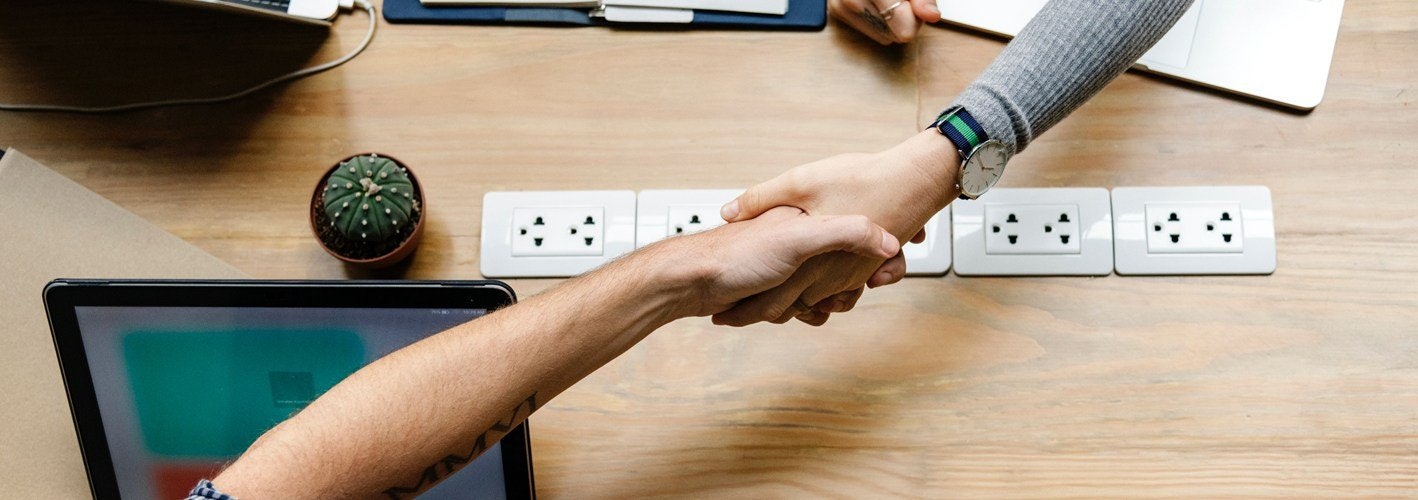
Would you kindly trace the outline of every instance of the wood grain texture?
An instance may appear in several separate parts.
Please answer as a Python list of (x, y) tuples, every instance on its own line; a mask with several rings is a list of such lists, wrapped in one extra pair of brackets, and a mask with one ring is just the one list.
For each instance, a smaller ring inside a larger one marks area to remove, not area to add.
[[(1003, 183), (1009, 186), (1268, 185), (1275, 196), (1279, 271), (1268, 277), (920, 278), (867, 294), (857, 310), (817, 329), (797, 325), (720, 329), (698, 319), (673, 323), (555, 400), (533, 418), (538, 490), (547, 498), (658, 496), (774, 497), (791, 496), (1035, 497), (1040, 496), (1412, 496), (1418, 489), (1418, 194), (1418, 5), (1408, 0), (1349, 1), (1324, 104), (1306, 116), (1147, 76), (1129, 73), (1017, 157)], [(481, 195), (492, 190), (741, 187), (829, 154), (885, 148), (913, 132), (987, 64), (1003, 43), (949, 29), (930, 29), (911, 47), (882, 50), (834, 25), (821, 33), (696, 32), (385, 25), (371, 50), (344, 68), (230, 105), (94, 117), (0, 114), (0, 139), (255, 276), (273, 278), (364, 277), (321, 253), (303, 215), (311, 187), (327, 164), (355, 151), (380, 151), (407, 161), (428, 186), (430, 217), (424, 245), (411, 264), (378, 276), (476, 278)], [(362, 33), (363, 19), (344, 19), (330, 34), (143, 4), (114, 9), (101, 3), (24, 0), (0, 21), (0, 66), (0, 94), (7, 99), (102, 102), (241, 87), (272, 73), (336, 56)], [(282, 45), (249, 51), (228, 48), (241, 31), (259, 30)], [(527, 296), (556, 282), (520, 279), (512, 284)], [(77, 30), (94, 37), (55, 36)]]

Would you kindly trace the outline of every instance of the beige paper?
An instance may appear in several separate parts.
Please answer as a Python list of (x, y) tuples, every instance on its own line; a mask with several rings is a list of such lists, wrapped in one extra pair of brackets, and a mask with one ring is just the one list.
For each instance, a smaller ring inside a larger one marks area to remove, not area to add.
[(41, 297), (44, 285), (55, 278), (241, 278), (241, 272), (10, 148), (0, 160), (0, 285), (0, 387), (0, 480), (5, 498), (90, 498), (90, 494)]

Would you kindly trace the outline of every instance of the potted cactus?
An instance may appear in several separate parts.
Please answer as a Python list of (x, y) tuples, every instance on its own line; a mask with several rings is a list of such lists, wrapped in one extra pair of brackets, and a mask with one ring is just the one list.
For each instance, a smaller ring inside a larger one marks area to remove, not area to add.
[(330, 168), (315, 189), (311, 203), (311, 222), (316, 238), (327, 252), (345, 262), (372, 268), (385, 267), (401, 261), (414, 251), (421, 237), (424, 216), (423, 193), (415, 176), (399, 161), (391, 157), (370, 153), (348, 157)]

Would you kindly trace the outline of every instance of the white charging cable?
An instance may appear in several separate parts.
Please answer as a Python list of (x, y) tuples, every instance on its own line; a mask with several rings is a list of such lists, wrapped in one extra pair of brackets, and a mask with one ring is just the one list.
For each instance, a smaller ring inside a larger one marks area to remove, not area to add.
[[(286, 74), (238, 92), (217, 97), (182, 99), (135, 103), (111, 106), (102, 106), (88, 107), (38, 104), (16, 104), (0, 103), (0, 110), (11, 111), (88, 113), (94, 114), (122, 112), (170, 106), (214, 104), (239, 99), (281, 83), (313, 75), (335, 68), (355, 58), (369, 46), (375, 34), (377, 23), (376, 8), (367, 0), (354, 0), (355, 4), (366, 11), (370, 19), (368, 30), (363, 40), (355, 49), (341, 57), (332, 61)], [(341, 1), (345, 5), (350, 5), (345, 1)]]

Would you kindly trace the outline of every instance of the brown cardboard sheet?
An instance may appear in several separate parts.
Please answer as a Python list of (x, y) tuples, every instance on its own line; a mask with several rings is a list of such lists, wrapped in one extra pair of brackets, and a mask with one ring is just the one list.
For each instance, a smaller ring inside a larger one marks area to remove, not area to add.
[(12, 148), (0, 160), (0, 390), (0, 485), (4, 486), (3, 498), (89, 498), (89, 491), (41, 297), (43, 286), (54, 278), (244, 278), (238, 270), (36, 162)]

